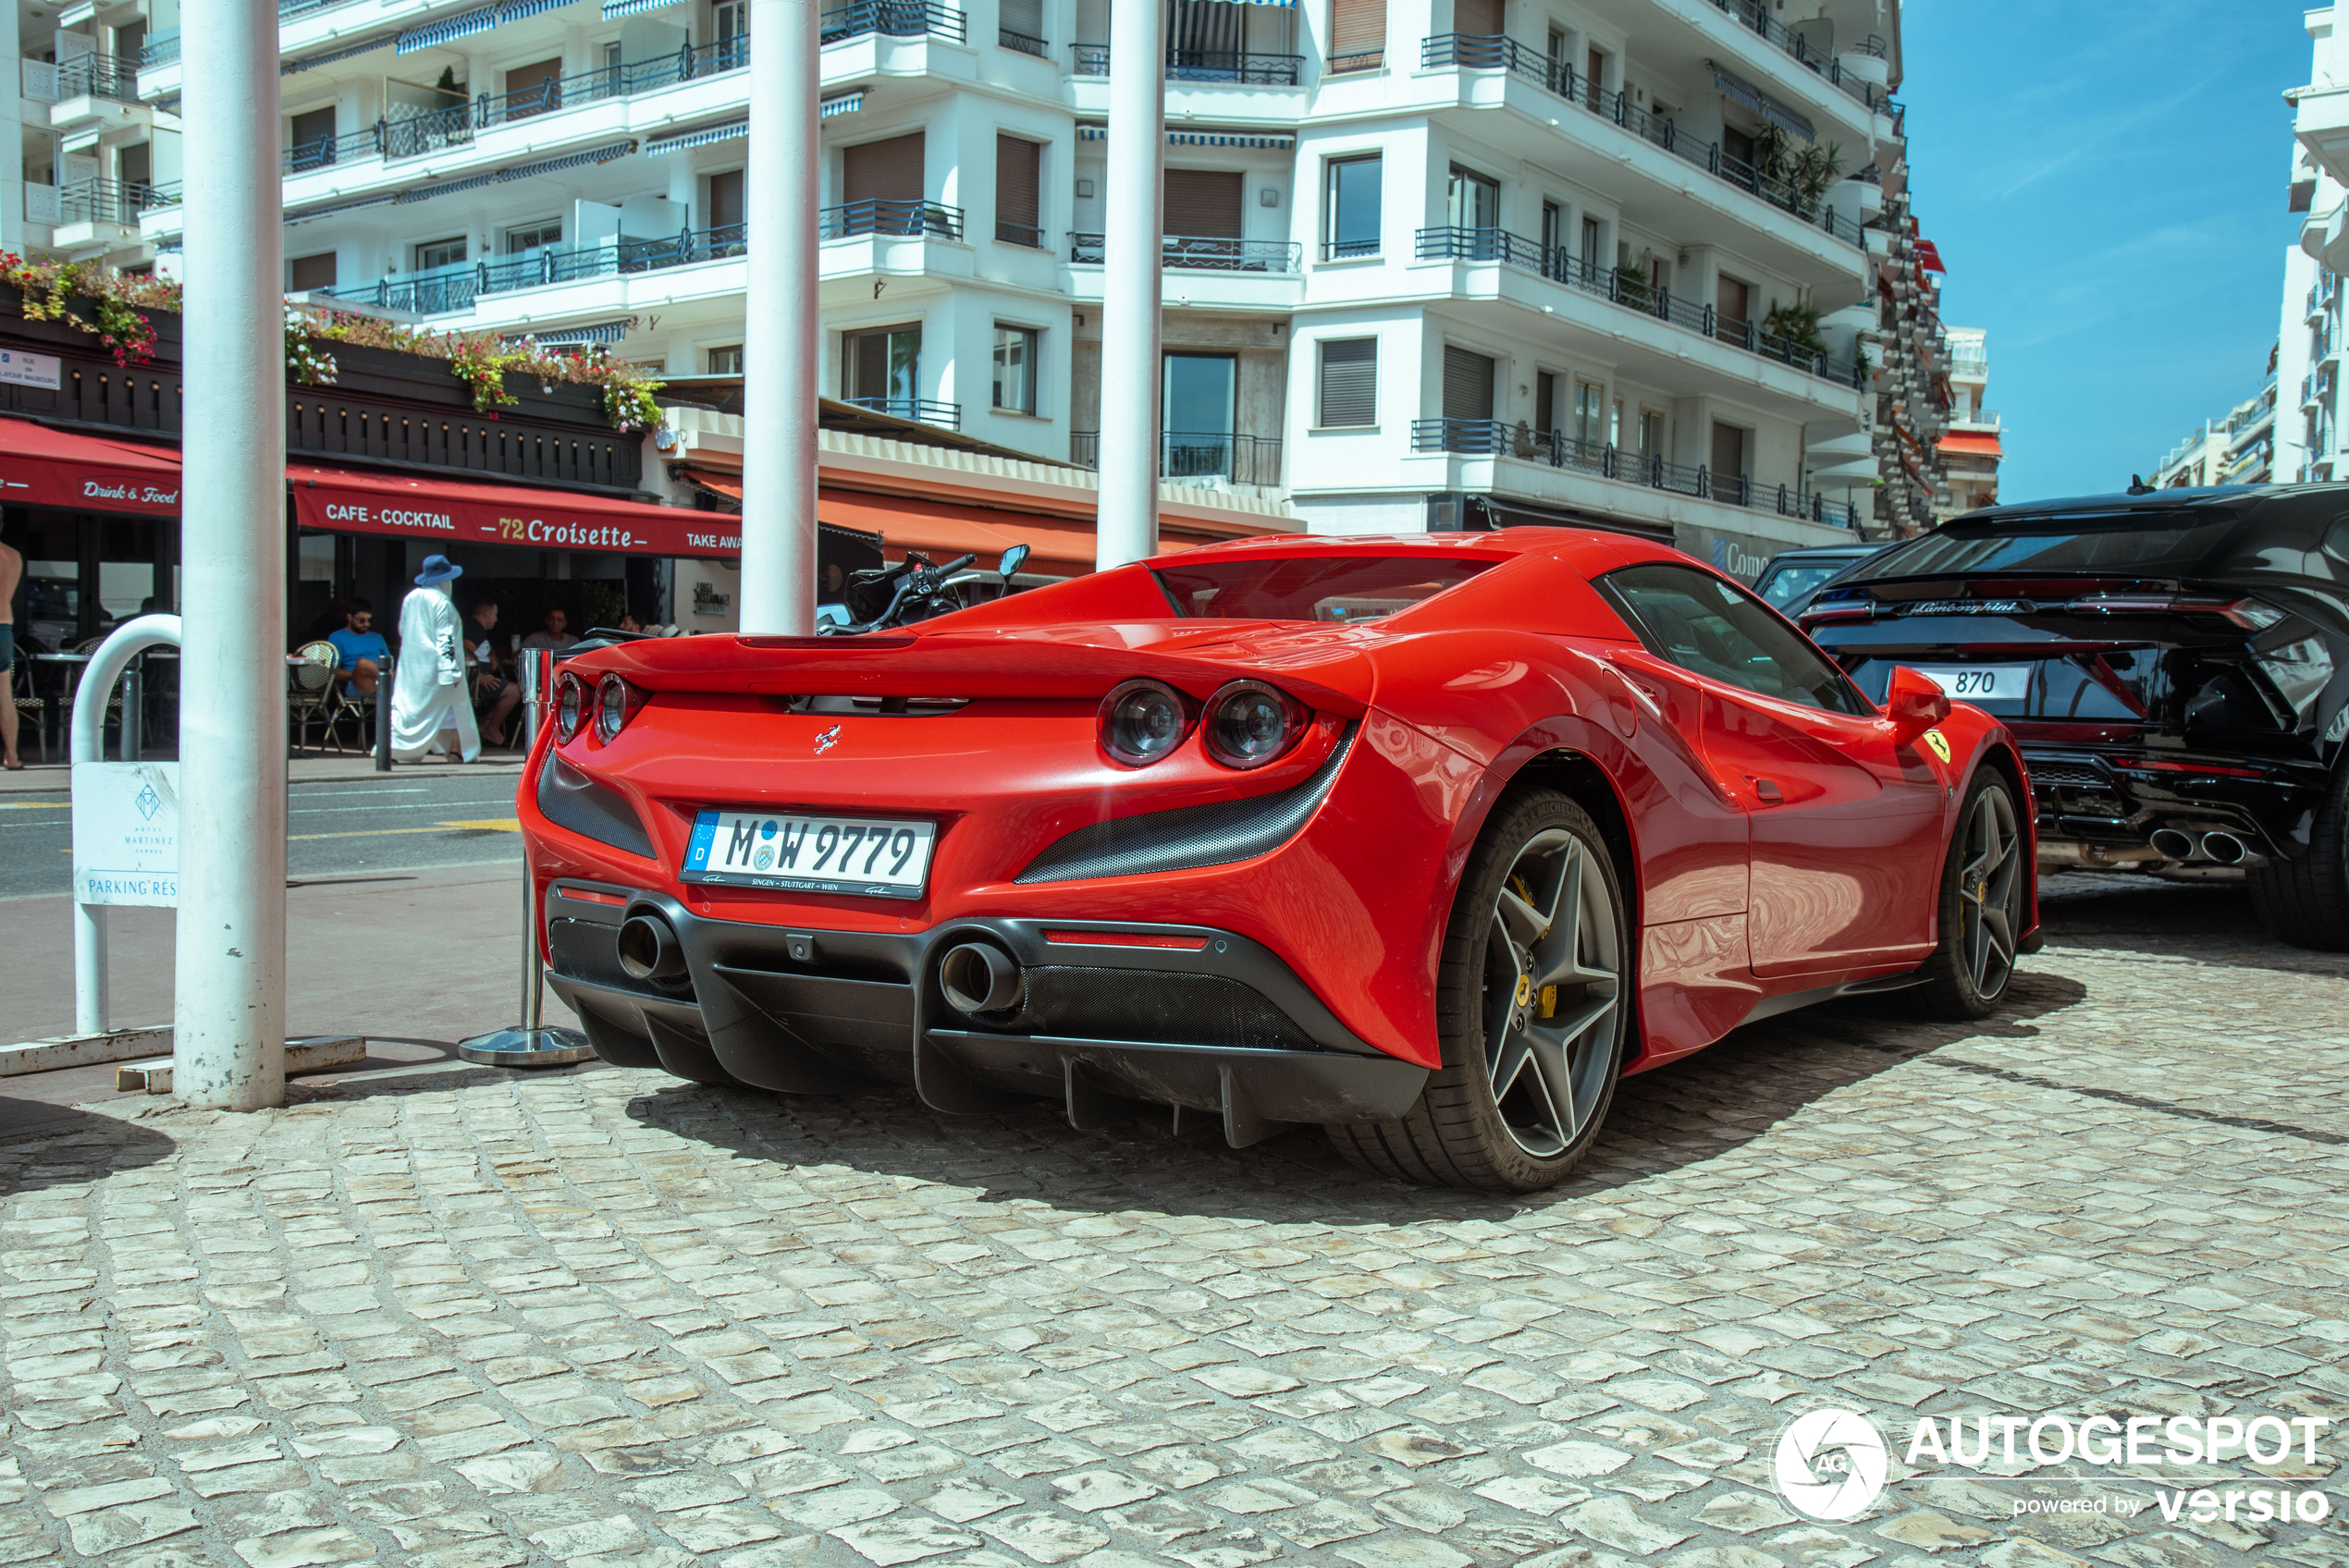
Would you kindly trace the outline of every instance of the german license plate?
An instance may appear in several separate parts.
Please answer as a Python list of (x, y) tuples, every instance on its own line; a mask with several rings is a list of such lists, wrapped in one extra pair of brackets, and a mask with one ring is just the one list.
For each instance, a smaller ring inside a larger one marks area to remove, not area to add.
[(713, 809), (698, 813), (680, 876), (682, 881), (772, 889), (912, 899), (922, 894), (935, 840), (937, 825), (929, 821), (861, 819)]
[(1918, 672), (1936, 682), (1950, 699), (1974, 703), (2023, 703), (2028, 696), (2034, 667), (2028, 663), (1947, 668), (1918, 667)]

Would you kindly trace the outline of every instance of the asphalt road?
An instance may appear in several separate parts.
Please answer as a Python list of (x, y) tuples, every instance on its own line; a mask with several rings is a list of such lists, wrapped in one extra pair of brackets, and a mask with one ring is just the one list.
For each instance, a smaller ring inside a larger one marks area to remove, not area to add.
[[(521, 851), (513, 796), (515, 774), (417, 768), (399, 770), (378, 781), (346, 778), (289, 784), (289, 876), (292, 879), (519, 860)], [(70, 814), (67, 794), (62, 790), (0, 797), (0, 899), (68, 893), (71, 886)]]

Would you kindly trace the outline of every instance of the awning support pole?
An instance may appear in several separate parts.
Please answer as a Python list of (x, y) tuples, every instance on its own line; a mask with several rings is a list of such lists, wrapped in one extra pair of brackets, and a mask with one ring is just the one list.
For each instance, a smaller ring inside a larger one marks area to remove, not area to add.
[(188, 0), (183, 27), (185, 170), (182, 691), (180, 748), (183, 810), (175, 989), (174, 1088), (189, 1105), (255, 1110), (283, 1103), (286, 975), (285, 377), (277, 12), (253, 0)]
[(814, 632), (816, 591), (818, 373), (821, 360), (817, 233), (819, 153), (818, 0), (752, 0), (747, 165), (744, 496), (739, 627), (744, 632), (807, 636)]
[(1100, 423), (1096, 566), (1105, 570), (1157, 553), (1162, 371), (1162, 251), (1166, 0), (1118, 0), (1111, 37)]

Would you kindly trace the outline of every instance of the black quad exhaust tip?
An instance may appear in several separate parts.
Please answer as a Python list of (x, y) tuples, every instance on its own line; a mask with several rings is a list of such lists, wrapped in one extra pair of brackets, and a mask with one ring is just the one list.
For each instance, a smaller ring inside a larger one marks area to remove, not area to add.
[(940, 982), (945, 999), (958, 1011), (967, 1015), (999, 1011), (1017, 1004), (1023, 990), (1021, 968), (1013, 958), (991, 945), (967, 941), (950, 949), (941, 962)]
[(668, 982), (684, 977), (688, 970), (681, 944), (670, 924), (657, 915), (637, 913), (625, 920), (617, 936), (618, 959), (624, 973), (636, 981)]

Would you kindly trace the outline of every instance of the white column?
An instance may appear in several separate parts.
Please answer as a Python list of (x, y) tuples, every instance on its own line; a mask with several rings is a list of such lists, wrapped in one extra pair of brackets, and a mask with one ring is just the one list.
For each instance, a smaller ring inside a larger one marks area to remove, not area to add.
[(816, 586), (818, 374), (820, 361), (817, 223), (819, 165), (818, 13), (822, 0), (752, 0), (747, 167), (744, 435), (740, 629), (748, 633), (807, 635), (814, 631)]
[(1106, 569), (1157, 553), (1161, 389), (1161, 301), (1166, 0), (1117, 0), (1113, 9), (1105, 202), (1097, 567)]
[(284, 648), (286, 499), (277, 8), (267, 0), (189, 0), (183, 14), (185, 172), (182, 705), (180, 751), (183, 800), (175, 1001), (174, 1092), (193, 1106), (252, 1110), (282, 1103), (285, 1026), (286, 715)]

